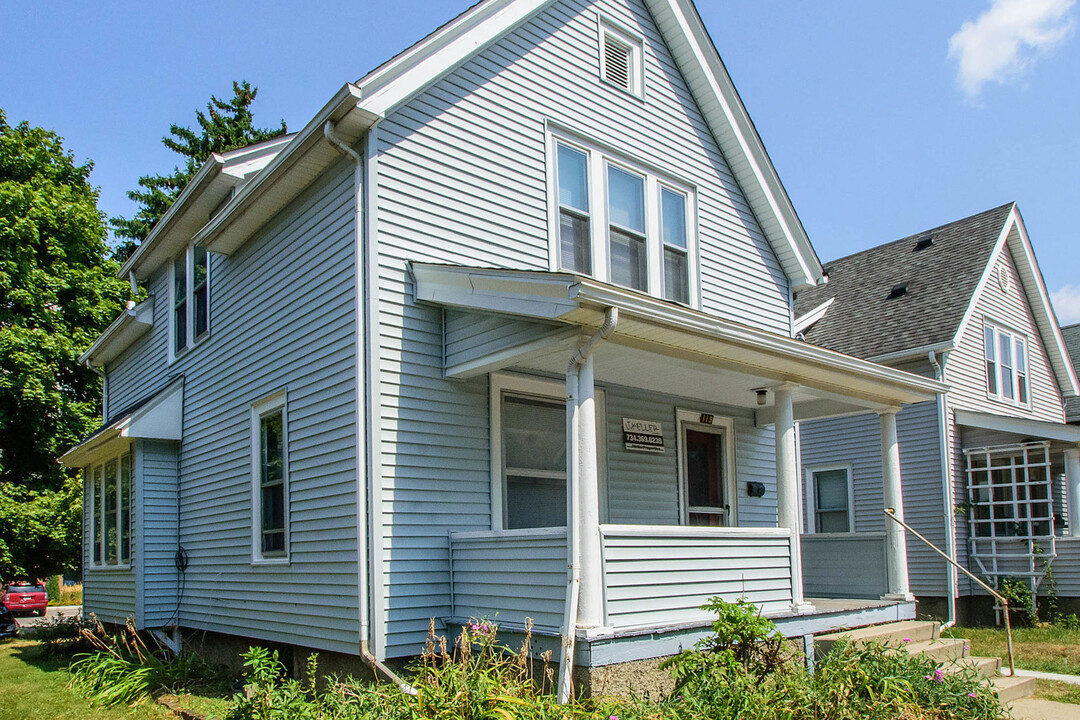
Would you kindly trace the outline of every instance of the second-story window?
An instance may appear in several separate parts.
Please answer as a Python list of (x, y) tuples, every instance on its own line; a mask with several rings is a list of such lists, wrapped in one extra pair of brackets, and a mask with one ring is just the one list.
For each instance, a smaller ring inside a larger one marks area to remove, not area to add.
[(696, 266), (697, 250), (694, 216), (694, 192), (692, 188), (654, 171), (577, 140), (554, 136), (552, 143), (554, 209), (552, 219), (555, 228), (552, 239), (554, 269), (574, 272), (686, 305), (697, 306)]
[(984, 355), (988, 396), (994, 399), (1021, 405), (1029, 405), (1029, 376), (1026, 338), (1015, 333), (987, 323), (984, 327)]
[(173, 357), (195, 344), (209, 332), (209, 313), (210, 299), (209, 276), (210, 272), (208, 251), (202, 247), (191, 245), (174, 259), (172, 270), (171, 297), (172, 312), (171, 317), (171, 351)]

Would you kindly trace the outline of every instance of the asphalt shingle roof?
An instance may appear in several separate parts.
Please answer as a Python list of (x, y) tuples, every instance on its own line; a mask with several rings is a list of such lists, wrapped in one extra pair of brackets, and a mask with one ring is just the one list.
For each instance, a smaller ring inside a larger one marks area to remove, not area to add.
[[(1074, 324), (1060, 328), (1074, 369), (1080, 374), (1080, 324)], [(1066, 413), (1067, 421), (1072, 422), (1080, 420), (1080, 396), (1065, 398)]]
[[(824, 317), (804, 332), (810, 343), (862, 358), (870, 358), (948, 341), (953, 338), (991, 256), (992, 250), (1014, 204), (1011, 203), (824, 264), (830, 279), (827, 284), (799, 292), (795, 300), (795, 317), (799, 317), (830, 299), (836, 298)], [(917, 241), (929, 237), (934, 241), (929, 247), (916, 250)], [(906, 284), (906, 292), (890, 298), (892, 288)]]

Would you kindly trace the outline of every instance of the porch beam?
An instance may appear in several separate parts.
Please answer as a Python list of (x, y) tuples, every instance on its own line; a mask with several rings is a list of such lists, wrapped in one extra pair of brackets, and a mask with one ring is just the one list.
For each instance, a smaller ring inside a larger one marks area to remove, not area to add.
[(1070, 537), (1080, 537), (1080, 446), (1072, 446), (1064, 450), (1066, 491), (1067, 497), (1068, 521), (1068, 529)]
[[(897, 414), (901, 408), (891, 407), (878, 410), (881, 429), (882, 472), (883, 482), (883, 497), (886, 508), (892, 508), (894, 517), (904, 522), (901, 470), (897, 430)], [(889, 521), (886, 525), (886, 556), (888, 591), (883, 600), (910, 602), (915, 597), (910, 593), (905, 532), (900, 524)]]
[(775, 456), (777, 479), (777, 500), (778, 526), (791, 532), (790, 557), (790, 570), (793, 613), (813, 612), (813, 606), (805, 601), (801, 557), (801, 533), (800, 508), (801, 488), (799, 479), (796, 446), (796, 433), (792, 393), (798, 386), (792, 383), (785, 383), (774, 388), (775, 420)]

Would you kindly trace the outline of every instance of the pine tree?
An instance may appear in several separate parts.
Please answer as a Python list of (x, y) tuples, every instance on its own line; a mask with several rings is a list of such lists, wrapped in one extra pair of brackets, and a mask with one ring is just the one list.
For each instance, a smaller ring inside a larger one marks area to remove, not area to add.
[(220, 153), (240, 148), (285, 134), (288, 130), (283, 119), (278, 128), (256, 128), (251, 107), (258, 90), (246, 81), (239, 82), (233, 81), (233, 99), (224, 101), (212, 94), (206, 111), (196, 111), (197, 130), (172, 124), (169, 129), (170, 135), (161, 138), (164, 145), (184, 158), (183, 165), (175, 168), (170, 175), (151, 175), (140, 177), (138, 183), (141, 189), (127, 192), (128, 197), (141, 206), (132, 218), (115, 217), (110, 219), (115, 236), (127, 240), (116, 247), (115, 256), (120, 261), (125, 260), (147, 236), (211, 153)]

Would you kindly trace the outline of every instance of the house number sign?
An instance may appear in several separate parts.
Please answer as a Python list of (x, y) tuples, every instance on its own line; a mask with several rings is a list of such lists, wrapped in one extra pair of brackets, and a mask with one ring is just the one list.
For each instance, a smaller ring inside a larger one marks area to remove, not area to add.
[(628, 451), (654, 453), (664, 453), (665, 451), (662, 426), (660, 422), (627, 418), (622, 418), (624, 448)]

